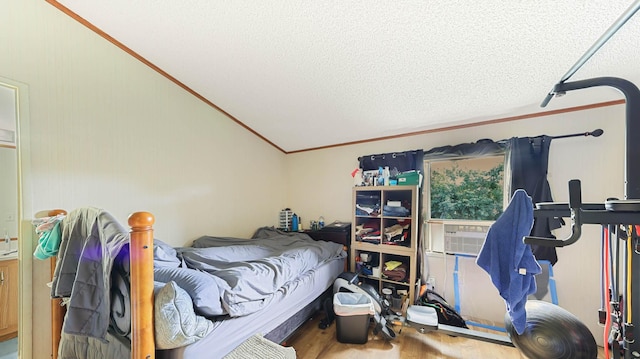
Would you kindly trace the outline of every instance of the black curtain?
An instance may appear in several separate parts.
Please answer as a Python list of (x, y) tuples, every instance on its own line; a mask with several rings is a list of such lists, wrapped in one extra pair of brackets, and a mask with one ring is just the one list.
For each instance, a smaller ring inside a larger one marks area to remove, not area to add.
[[(511, 196), (518, 189), (524, 189), (532, 199), (533, 203), (546, 202), (553, 202), (551, 191), (547, 178), (549, 151), (552, 137), (543, 135), (535, 137), (512, 138), (508, 140), (509, 150), (509, 162), (511, 173)], [(555, 239), (551, 231), (560, 227), (565, 222), (560, 218), (535, 218), (533, 227), (530, 234), (534, 236)], [(558, 260), (555, 248), (542, 246), (532, 245), (532, 251), (537, 260), (548, 260), (553, 266)], [(548, 272), (546, 271), (536, 276), (537, 286), (537, 292), (534, 296), (538, 299), (542, 299), (548, 290)]]
[(395, 167), (399, 173), (414, 170), (418, 170), (423, 174), (423, 150), (414, 150), (412, 151), (396, 152), (363, 156), (359, 158), (360, 167), (363, 171), (376, 170), (382, 167), (388, 166), (392, 171)]
[[(531, 196), (533, 203), (546, 202), (553, 202), (551, 191), (547, 178), (549, 150), (552, 138), (549, 136), (543, 135), (535, 137), (511, 138), (509, 142), (509, 161), (511, 172), (511, 196), (518, 189), (524, 189)], [(555, 238), (550, 231), (561, 227), (562, 221), (557, 218), (542, 218), (535, 219), (531, 234), (533, 236)], [(549, 260), (552, 265), (558, 261), (555, 247), (534, 246), (531, 247), (537, 260)]]

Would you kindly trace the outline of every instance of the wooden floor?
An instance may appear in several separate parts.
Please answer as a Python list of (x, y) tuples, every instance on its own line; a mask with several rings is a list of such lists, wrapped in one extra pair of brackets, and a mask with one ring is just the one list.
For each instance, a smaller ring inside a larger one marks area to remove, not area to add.
[[(379, 336), (374, 336), (370, 330), (367, 344), (344, 344), (337, 341), (336, 336), (336, 323), (323, 330), (318, 327), (321, 316), (308, 321), (285, 345), (292, 347), (296, 350), (298, 359), (350, 359), (354, 358), (391, 359), (415, 359), (419, 358), (440, 359), (484, 358), (499, 359), (503, 358), (514, 359), (527, 359), (516, 348), (493, 344), (471, 339), (450, 336), (436, 331), (422, 334), (410, 327), (404, 327), (401, 332), (399, 327), (395, 327), (397, 338), (392, 341), (386, 341)], [(604, 358), (601, 349), (598, 358)]]

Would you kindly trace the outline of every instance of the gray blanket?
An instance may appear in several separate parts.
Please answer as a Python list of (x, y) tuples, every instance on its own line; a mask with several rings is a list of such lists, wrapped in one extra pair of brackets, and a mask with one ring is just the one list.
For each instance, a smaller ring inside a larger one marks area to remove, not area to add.
[(205, 236), (195, 240), (192, 246), (177, 249), (188, 267), (205, 272), (221, 279), (219, 287), (222, 303), (230, 316), (240, 316), (249, 314), (259, 310), (270, 302), (271, 297), (287, 283), (302, 274), (312, 270), (328, 261), (346, 257), (342, 245), (330, 242), (316, 241), (302, 233), (285, 233), (269, 228), (258, 229), (252, 240), (233, 238), (226, 238)]
[(107, 334), (104, 341), (96, 338), (68, 334), (63, 332), (61, 338), (58, 354), (58, 359), (112, 359), (131, 358), (130, 344), (124, 342), (108, 333)]
[(93, 337), (105, 341), (110, 318), (110, 274), (114, 259), (121, 249), (129, 240), (128, 231), (123, 227), (106, 211), (95, 208), (80, 208), (69, 213), (62, 223), (62, 239), (52, 285), (52, 297), (70, 298), (63, 328), (64, 333)]

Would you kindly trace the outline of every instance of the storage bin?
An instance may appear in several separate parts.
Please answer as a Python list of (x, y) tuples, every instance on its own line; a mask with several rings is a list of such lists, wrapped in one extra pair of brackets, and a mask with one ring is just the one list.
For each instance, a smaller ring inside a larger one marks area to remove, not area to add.
[(367, 295), (360, 293), (339, 292), (334, 294), (333, 300), (334, 310), (336, 317), (336, 336), (338, 341), (342, 343), (363, 344), (368, 341), (368, 333), (370, 320), (370, 316), (375, 315), (372, 299)]
[(397, 175), (397, 179), (398, 185), (419, 185), (421, 181), (420, 180), (420, 173), (416, 171), (409, 171), (411, 172), (407, 172), (401, 173)]

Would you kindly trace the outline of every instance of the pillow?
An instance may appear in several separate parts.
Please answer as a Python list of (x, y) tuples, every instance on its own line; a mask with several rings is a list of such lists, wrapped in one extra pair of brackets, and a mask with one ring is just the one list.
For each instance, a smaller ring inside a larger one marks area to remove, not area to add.
[(213, 323), (201, 316), (195, 315), (189, 294), (172, 281), (164, 286), (158, 293), (155, 298), (154, 312), (155, 318), (155, 339), (157, 348), (162, 349), (171, 349), (187, 345), (195, 342), (201, 339), (210, 333), (213, 329)]
[(169, 245), (157, 239), (154, 239), (154, 267), (178, 267), (181, 263), (180, 259), (177, 257), (177, 253), (175, 249)]
[(154, 280), (165, 283), (175, 281), (177, 285), (186, 291), (191, 297), (196, 313), (208, 317), (222, 315), (228, 313), (222, 306), (218, 283), (213, 275), (188, 268), (154, 268)]
[(159, 291), (166, 285), (166, 283), (155, 281), (154, 282), (154, 298), (158, 295)]

